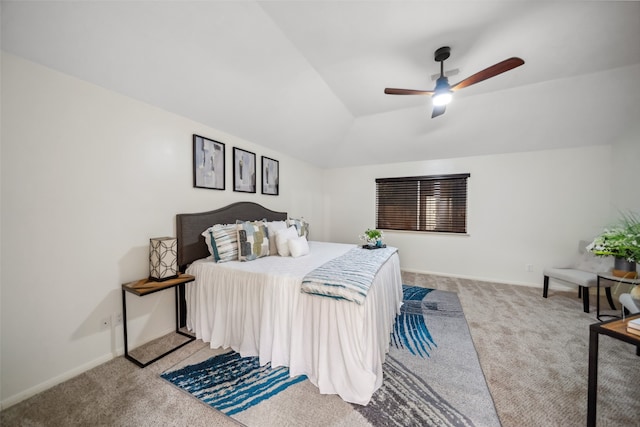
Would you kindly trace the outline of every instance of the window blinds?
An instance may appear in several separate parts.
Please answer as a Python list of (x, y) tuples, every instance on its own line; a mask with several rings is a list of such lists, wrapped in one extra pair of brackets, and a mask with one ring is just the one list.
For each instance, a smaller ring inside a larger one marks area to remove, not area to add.
[(376, 178), (376, 196), (377, 228), (382, 229), (457, 233), (466, 233), (466, 219), (467, 179), (471, 174), (457, 174), (453, 175), (426, 176), (391, 178)]

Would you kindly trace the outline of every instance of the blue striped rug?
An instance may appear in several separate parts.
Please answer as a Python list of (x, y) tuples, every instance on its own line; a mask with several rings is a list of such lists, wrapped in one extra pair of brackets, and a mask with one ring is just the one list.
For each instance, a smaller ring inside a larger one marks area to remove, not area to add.
[[(304, 376), (290, 378), (286, 367), (271, 368), (270, 364), (260, 366), (257, 357), (242, 358), (234, 352), (208, 357), (204, 361), (163, 373), (162, 377), (207, 404), (249, 426), (283, 425), (318, 425), (318, 411), (322, 411), (322, 425), (335, 425), (346, 423), (352, 426), (396, 426), (417, 425), (451, 427), (458, 426), (500, 426), (457, 295), (453, 293), (419, 287), (403, 286), (403, 307), (396, 320), (390, 339), (390, 350), (383, 365), (384, 381), (367, 406), (350, 404), (333, 395), (320, 395)], [(355, 418), (348, 412), (360, 414)], [(279, 399), (270, 399), (278, 394)]]
[(237, 352), (232, 352), (221, 354), (199, 363), (170, 372), (162, 373), (162, 377), (209, 405), (228, 415), (233, 415), (261, 402), (297, 383), (308, 379), (303, 375), (290, 378), (288, 368), (280, 367), (272, 369), (270, 363), (260, 367), (258, 357), (248, 357), (242, 358)]
[(433, 289), (418, 287), (414, 287), (403, 285), (403, 304), (401, 308), (401, 312), (396, 319), (392, 333), (391, 340), (391, 344), (397, 348), (402, 348), (406, 349), (413, 354), (423, 357), (428, 357), (431, 350), (437, 346), (430, 333), (426, 324), (422, 309), (422, 303), (424, 299)]

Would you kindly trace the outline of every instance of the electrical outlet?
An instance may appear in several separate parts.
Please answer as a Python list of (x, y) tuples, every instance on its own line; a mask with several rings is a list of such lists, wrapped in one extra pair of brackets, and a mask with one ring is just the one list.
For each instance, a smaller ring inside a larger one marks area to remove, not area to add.
[(100, 324), (100, 329), (103, 330), (109, 329), (111, 327), (112, 323), (111, 317), (109, 316), (110, 317), (105, 317), (101, 319)]
[(123, 321), (123, 318), (122, 313), (113, 313), (111, 317), (112, 323), (114, 326), (119, 325), (121, 325)]
[(525, 269), (528, 272), (533, 272), (533, 265), (531, 264), (526, 264)]

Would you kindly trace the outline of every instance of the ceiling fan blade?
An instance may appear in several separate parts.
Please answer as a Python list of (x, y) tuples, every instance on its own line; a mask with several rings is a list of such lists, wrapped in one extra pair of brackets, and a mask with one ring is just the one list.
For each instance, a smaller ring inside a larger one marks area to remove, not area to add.
[(447, 106), (444, 105), (440, 106), (434, 106), (431, 118), (434, 118), (443, 114), (445, 113), (446, 107)]
[(515, 68), (524, 64), (523, 60), (516, 57), (512, 57), (487, 68), (451, 86), (451, 90), (454, 91), (461, 89), (480, 82)]
[(385, 94), (402, 95), (433, 95), (434, 91), (415, 90), (405, 89), (385, 88), (384, 92)]

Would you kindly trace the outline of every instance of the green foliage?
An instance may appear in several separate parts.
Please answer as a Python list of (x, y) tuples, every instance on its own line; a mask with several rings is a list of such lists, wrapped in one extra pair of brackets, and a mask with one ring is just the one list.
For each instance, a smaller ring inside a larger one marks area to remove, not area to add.
[(373, 229), (367, 229), (360, 237), (360, 239), (366, 241), (367, 243), (374, 244), (379, 240), (383, 240), (383, 233), (381, 230)]
[(631, 262), (640, 262), (640, 220), (637, 214), (631, 212), (626, 214), (622, 214), (619, 223), (612, 227), (605, 229), (603, 233), (594, 239), (587, 249), (598, 256), (611, 256), (624, 258)]

